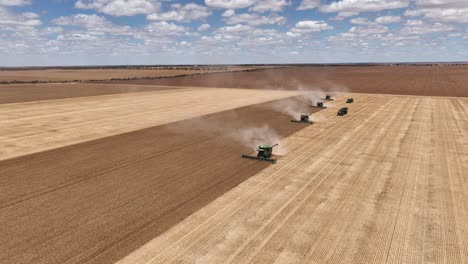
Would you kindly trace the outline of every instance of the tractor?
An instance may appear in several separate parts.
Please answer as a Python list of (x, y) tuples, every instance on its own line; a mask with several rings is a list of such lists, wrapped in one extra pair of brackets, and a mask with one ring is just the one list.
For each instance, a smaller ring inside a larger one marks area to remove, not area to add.
[(277, 163), (276, 162), (276, 159), (272, 159), (271, 157), (272, 157), (273, 148), (279, 145), (277, 144), (276, 144), (272, 146), (264, 145), (262, 145), (258, 146), (257, 153), (258, 151), (257, 156), (243, 155), (242, 154), (242, 158), (244, 158), (258, 160), (270, 162), (273, 164)]
[(348, 109), (347, 107), (343, 107), (345, 108), (341, 108), (338, 112), (337, 115), (339, 116), (343, 116), (347, 114), (348, 113)]

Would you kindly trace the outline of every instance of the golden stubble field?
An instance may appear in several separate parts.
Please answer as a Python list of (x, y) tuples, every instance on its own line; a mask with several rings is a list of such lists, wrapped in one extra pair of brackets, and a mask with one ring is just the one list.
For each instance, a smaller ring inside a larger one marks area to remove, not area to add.
[(119, 262), (124, 263), (464, 263), (468, 261), (468, 210), (467, 201), (468, 144), (467, 99), (406, 96), (354, 95), (356, 103), (350, 106), (350, 114), (344, 117), (337, 117), (333, 108), (315, 114), (322, 122), (304, 129), (288, 137), (284, 142), (290, 152), (277, 163), (254, 176)]

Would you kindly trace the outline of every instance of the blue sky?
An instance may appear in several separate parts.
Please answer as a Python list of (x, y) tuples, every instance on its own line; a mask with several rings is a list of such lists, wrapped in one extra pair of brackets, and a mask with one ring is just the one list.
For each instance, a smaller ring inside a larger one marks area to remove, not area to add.
[(47, 1), (31, 0), (0, 0), (0, 66), (55, 65), (156, 64), (263, 63), (320, 63), (353, 62), (436, 61), (468, 61), (468, 0), (248, 0), (51, 0)]

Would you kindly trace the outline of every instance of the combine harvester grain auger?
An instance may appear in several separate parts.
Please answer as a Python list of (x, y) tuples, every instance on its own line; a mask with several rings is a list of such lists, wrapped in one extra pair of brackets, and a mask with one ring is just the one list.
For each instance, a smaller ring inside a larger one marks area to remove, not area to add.
[(272, 146), (264, 145), (260, 145), (257, 150), (257, 156), (243, 155), (242, 154), (242, 158), (244, 158), (258, 160), (270, 162), (273, 164), (277, 163), (276, 162), (276, 159), (272, 159), (271, 157), (272, 157), (273, 148), (276, 146), (278, 146), (278, 144), (276, 144)]
[(348, 98), (346, 102), (347, 103), (349, 104), (354, 102), (354, 99), (352, 98)]
[(309, 124), (313, 124), (313, 122), (309, 120), (309, 118), (310, 114), (303, 114), (300, 116), (300, 120), (291, 120), (291, 122), (296, 123), (302, 123)]
[(317, 103), (314, 107), (314, 105), (309, 106), (315, 108), (320, 108), (324, 109), (327, 107), (325, 107), (323, 102), (317, 102)]
[(337, 115), (339, 116), (343, 116), (347, 114), (348, 113), (348, 109), (347, 107), (343, 107), (345, 108), (341, 108), (338, 112)]

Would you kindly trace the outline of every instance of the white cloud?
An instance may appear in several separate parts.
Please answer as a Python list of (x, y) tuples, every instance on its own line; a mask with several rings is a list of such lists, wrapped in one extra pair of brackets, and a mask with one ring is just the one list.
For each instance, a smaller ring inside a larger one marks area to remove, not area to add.
[(234, 9), (238, 9), (245, 8), (249, 7), (256, 3), (259, 0), (205, 0), (205, 5), (215, 8)]
[(357, 12), (339, 12), (338, 15), (332, 18), (331, 19), (331, 20), (336, 21), (341, 21), (346, 18), (358, 15), (360, 14)]
[(333, 2), (331, 4), (325, 5), (320, 6), (320, 11), (327, 13), (331, 13), (338, 12), (340, 17), (347, 17), (352, 15), (350, 14), (358, 14), (364, 12), (379, 12), (384, 10), (393, 9), (398, 9), (406, 7), (410, 4), (407, 0), (341, 0), (343, 1)]
[(263, 0), (259, 2), (258, 2), (248, 10), (250, 11), (257, 12), (261, 13), (269, 11), (270, 12), (278, 12), (282, 11), (285, 7), (291, 5), (291, 1), (289, 0)]
[(228, 33), (239, 32), (252, 31), (253, 29), (254, 28), (248, 25), (244, 25), (238, 24), (237, 25), (231, 26), (226, 26), (220, 27), (217, 31), (217, 32)]
[(320, 4), (320, 0), (302, 0), (300, 5), (297, 8), (297, 10), (304, 10), (313, 9), (319, 6)]
[(38, 19), (39, 15), (35, 13), (29, 12), (18, 14), (11, 11), (9, 9), (0, 7), (0, 25), (3, 25), (1, 29), (7, 30), (5, 29), (14, 30), (16, 26), (17, 27), (34, 27), (39, 26), (43, 23)]
[(241, 14), (237, 14), (232, 16), (225, 19), (226, 24), (245, 24), (254, 25), (271, 24), (275, 24), (282, 25), (286, 22), (286, 18), (275, 14), (271, 14), (267, 16), (261, 16), (257, 14), (254, 14), (245, 13)]
[(409, 10), (405, 12), (405, 15), (413, 17), (418, 16), (422, 16), (428, 19), (445, 22), (449, 22), (468, 23), (468, 8), (462, 8), (458, 9), (452, 8), (422, 8), (424, 9)]
[(291, 31), (293, 33), (298, 34), (314, 32), (318, 32), (328, 30), (332, 30), (334, 26), (329, 25), (324, 21), (301, 21), (297, 23)]
[(86, 30), (84, 31), (86, 34), (97, 35), (101, 35), (106, 34), (132, 36), (136, 32), (131, 27), (127, 26), (120, 26), (116, 25), (109, 21), (105, 18), (94, 14), (90, 15), (82, 14), (75, 14), (77, 15), (59, 17), (51, 21), (57, 25), (67, 27), (79, 27)]
[(415, 0), (415, 4), (418, 6), (425, 7), (435, 7), (454, 8), (463, 8), (468, 7), (468, 2), (467, 2), (463, 0)]
[(434, 21), (447, 22), (468, 23), (468, 1), (452, 0), (415, 0), (415, 8), (405, 12), (405, 15), (412, 17), (420, 16)]
[(147, 16), (147, 20), (171, 21), (176, 21), (187, 22), (195, 20), (202, 20), (206, 18), (211, 15), (211, 11), (209, 11), (207, 7), (199, 5), (192, 3), (184, 5), (179, 4), (175, 4), (171, 5), (172, 10), (167, 12), (159, 13), (154, 13)]
[(98, 28), (111, 26), (111, 22), (107, 21), (104, 17), (93, 14), (92, 15), (80, 14), (76, 14), (78, 15), (68, 16), (62, 16), (52, 20), (52, 22), (58, 25), (65, 26), (78, 26), (86, 28)]
[(146, 31), (153, 34), (172, 35), (181, 35), (187, 32), (188, 31), (185, 27), (177, 25), (173, 23), (169, 23), (165, 21), (161, 21), (163, 22), (155, 22), (151, 23), (146, 27)]
[(386, 33), (389, 31), (387, 27), (380, 25), (370, 25), (367, 27), (359, 27), (361, 26), (356, 27), (352, 27), (349, 31), (349, 33), (357, 34), (358, 35), (363, 36), (367, 36), (373, 34), (381, 34)]
[(405, 25), (401, 30), (401, 34), (404, 35), (420, 35), (436, 33), (443, 32), (450, 32), (456, 30), (456, 29), (453, 25), (445, 24), (437, 22), (433, 24), (429, 24), (421, 20), (408, 20), (405, 24)]
[(376, 20), (375, 21), (380, 24), (386, 24), (399, 23), (401, 21), (401, 17), (399, 16), (383, 16), (376, 18)]
[(300, 33), (288, 32), (285, 34), (289, 37), (296, 38), (298, 38), (302, 36)]
[(235, 11), (230, 9), (231, 10), (227, 10), (223, 12), (222, 16), (225, 17), (230, 17), (234, 15), (235, 13)]
[(208, 24), (203, 24), (198, 27), (198, 31), (205, 31), (211, 28), (212, 27)]
[(31, 4), (31, 0), (0, 0), (0, 6), (20, 6), (27, 5)]
[(363, 25), (369, 25), (367, 24), (372, 23), (366, 18), (359, 17), (357, 18), (352, 19), (351, 18), (350, 23), (354, 24)]
[(154, 0), (79, 0), (75, 3), (75, 7), (81, 9), (93, 9), (106, 14), (116, 16), (133, 16), (139, 14), (148, 14), (153, 13), (159, 10), (160, 4), (158, 1)]

